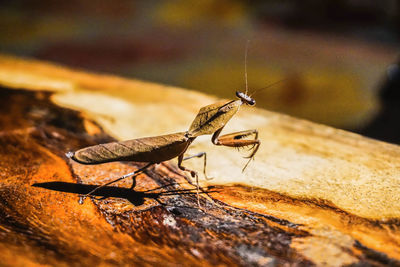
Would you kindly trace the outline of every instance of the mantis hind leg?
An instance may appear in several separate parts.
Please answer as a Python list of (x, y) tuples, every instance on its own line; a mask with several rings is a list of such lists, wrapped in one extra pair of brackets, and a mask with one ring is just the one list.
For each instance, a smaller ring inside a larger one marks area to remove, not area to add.
[[(260, 145), (260, 140), (258, 140), (258, 131), (254, 129), (255, 130), (248, 130), (237, 132), (232, 133), (219, 136), (222, 130), (222, 127), (212, 135), (212, 141), (215, 145), (219, 145), (231, 147), (244, 147), (251, 146), (251, 151), (250, 155), (245, 158), (249, 159), (245, 165), (242, 170), (243, 171), (245, 170), (250, 162), (254, 157), (258, 150)], [(243, 138), (254, 136), (253, 139), (245, 139)]]
[(142, 172), (149, 167), (155, 163), (148, 163), (143, 167), (135, 171), (124, 175), (120, 177), (102, 185), (98, 186), (92, 190), (88, 193), (82, 196), (82, 202), (81, 200), (79, 201), (83, 203), (83, 202), (85, 198), (91, 195), (98, 190), (102, 188), (107, 186), (124, 179), (128, 178), (129, 176), (133, 176), (133, 183), (131, 187), (132, 190), (135, 187), (136, 183), (136, 176), (140, 173)]

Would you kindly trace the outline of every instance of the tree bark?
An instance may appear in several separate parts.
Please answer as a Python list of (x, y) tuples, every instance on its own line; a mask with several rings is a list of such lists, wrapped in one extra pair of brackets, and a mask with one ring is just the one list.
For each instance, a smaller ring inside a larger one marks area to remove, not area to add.
[[(255, 159), (242, 174), (241, 170), (245, 162), (241, 153), (231, 149), (213, 146), (208, 137), (193, 144), (189, 154), (201, 151), (207, 151), (209, 182), (201, 176), (200, 202), (203, 209), (198, 208), (195, 183), (187, 174), (179, 170), (174, 161), (164, 162), (148, 169), (137, 177), (137, 186), (130, 191), (130, 178), (103, 188), (94, 194), (98, 198), (87, 198), (82, 205), (78, 203), (79, 196), (106, 182), (142, 167), (144, 163), (118, 162), (87, 166), (71, 161), (64, 154), (86, 146), (113, 141), (185, 131), (201, 107), (216, 102), (215, 98), (186, 90), (110, 76), (79, 72), (47, 63), (0, 56), (0, 123), (1, 127), (0, 140), (0, 258), (3, 265), (70, 265), (207, 266), (286, 266), (309, 265), (331, 266), (360, 265), (400, 265), (399, 233), (400, 199), (400, 147), (343, 131), (259, 109), (242, 108), (226, 128), (226, 132), (254, 128), (260, 131), (261, 148)], [(184, 164), (201, 173), (203, 163), (200, 158)]]

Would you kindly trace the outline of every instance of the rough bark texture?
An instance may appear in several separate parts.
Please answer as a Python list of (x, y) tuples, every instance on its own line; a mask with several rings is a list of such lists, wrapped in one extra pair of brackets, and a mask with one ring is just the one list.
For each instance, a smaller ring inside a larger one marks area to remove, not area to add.
[[(129, 190), (130, 180), (125, 180), (95, 192), (106, 199), (86, 199), (82, 205), (78, 204), (79, 195), (91, 191), (95, 184), (102, 184), (138, 168), (143, 164), (116, 162), (90, 166), (82, 165), (67, 159), (64, 153), (84, 147), (114, 140), (103, 129), (104, 125), (89, 118), (90, 114), (56, 105), (53, 100), (54, 91), (68, 84), (92, 87), (93, 98), (97, 93), (93, 90), (106, 91), (115, 85), (115, 78), (74, 72), (42, 63), (18, 60), (2, 57), (0, 64), (0, 82), (3, 86), (0, 91), (0, 260), (3, 265), (40, 265), (44, 264), (61, 266), (84, 265), (213, 266), (217, 265), (242, 266), (288, 266), (309, 265), (340, 266), (349, 265), (370, 266), (400, 265), (399, 221), (397, 216), (362, 216), (340, 206), (342, 202), (329, 198), (316, 198), (312, 193), (296, 196), (269, 189), (230, 182), (218, 182), (203, 191), (200, 198), (203, 211), (198, 208), (195, 188), (173, 162), (166, 162), (149, 169), (139, 176), (135, 191)], [(338, 132), (337, 139), (351, 142), (347, 145), (370, 154), (364, 162), (375, 168), (374, 158), (380, 163), (380, 153), (387, 153), (388, 162), (399, 165), (400, 148), (369, 140), (343, 132)], [(275, 114), (284, 126), (290, 122), (295, 126), (287, 132), (299, 132), (306, 137), (314, 135), (328, 143), (331, 138), (320, 134), (321, 126)], [(145, 105), (151, 105), (144, 95), (135, 95)], [(336, 156), (351, 161), (339, 148)], [(383, 173), (375, 179), (393, 177), (392, 173)], [(318, 145), (309, 139), (309, 147)], [(173, 96), (179, 98), (179, 94), (172, 92)], [(264, 161), (261, 154), (257, 161)], [(367, 206), (374, 203), (360, 203)], [(372, 154), (371, 147), (377, 148)]]

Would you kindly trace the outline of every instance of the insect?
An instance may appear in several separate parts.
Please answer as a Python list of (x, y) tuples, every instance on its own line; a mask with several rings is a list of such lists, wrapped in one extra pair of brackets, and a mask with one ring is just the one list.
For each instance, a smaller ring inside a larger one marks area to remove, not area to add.
[[(100, 188), (128, 177), (132, 175), (132, 183), (131, 190), (136, 186), (136, 176), (152, 165), (160, 163), (178, 157), (178, 166), (181, 170), (189, 172), (193, 178), (196, 178), (197, 190), (197, 196), (199, 192), (198, 175), (196, 171), (188, 169), (182, 165), (183, 161), (195, 157), (204, 157), (204, 175), (206, 172), (206, 153), (204, 152), (191, 156), (185, 158), (184, 155), (190, 145), (198, 136), (205, 135), (212, 135), (211, 141), (215, 145), (233, 147), (250, 147), (251, 152), (243, 169), (244, 171), (259, 149), (260, 143), (258, 139), (258, 131), (254, 129), (227, 134), (220, 136), (221, 131), (228, 122), (236, 113), (242, 105), (254, 106), (256, 102), (252, 97), (248, 95), (247, 76), (247, 68), (245, 63), (245, 74), (246, 89), (245, 93), (237, 91), (236, 94), (237, 100), (233, 100), (226, 102), (219, 102), (201, 108), (187, 131), (158, 136), (141, 138), (118, 142), (114, 142), (87, 147), (73, 152), (69, 152), (65, 155), (73, 160), (82, 164), (98, 164), (116, 161), (124, 161), (145, 162), (148, 164), (134, 172), (129, 173), (110, 182), (99, 186), (87, 194), (83, 196), (85, 198)], [(246, 46), (245, 62), (247, 61), (247, 48)], [(198, 198), (198, 204), (200, 208), (199, 196)]]
[[(87, 196), (102, 187), (126, 178), (132, 176), (133, 180), (131, 188), (133, 189), (136, 184), (136, 175), (142, 172), (153, 164), (157, 164), (178, 157), (178, 166), (181, 170), (190, 172), (191, 176), (196, 178), (197, 188), (198, 186), (198, 175), (196, 171), (188, 169), (182, 165), (183, 161), (195, 157), (204, 157), (204, 168), (206, 165), (206, 153), (204, 152), (185, 158), (184, 154), (195, 138), (201, 135), (208, 135), (213, 134), (211, 140), (214, 145), (218, 145), (232, 147), (241, 147), (252, 146), (252, 151), (248, 157), (249, 159), (243, 169), (245, 169), (258, 150), (260, 143), (257, 130), (249, 130), (227, 134), (220, 136), (220, 134), (226, 124), (233, 116), (242, 104), (254, 106), (256, 101), (243, 92), (236, 92), (236, 96), (240, 99), (230, 101), (226, 103), (216, 103), (201, 108), (191, 125), (188, 131), (158, 136), (141, 138), (118, 142), (114, 142), (86, 147), (74, 152), (69, 152), (65, 155), (73, 160), (82, 164), (98, 164), (116, 161), (123, 161), (146, 162), (147, 164), (135, 172), (129, 173), (111, 182), (98, 187), (87, 194)], [(254, 136), (250, 139), (244, 138)]]

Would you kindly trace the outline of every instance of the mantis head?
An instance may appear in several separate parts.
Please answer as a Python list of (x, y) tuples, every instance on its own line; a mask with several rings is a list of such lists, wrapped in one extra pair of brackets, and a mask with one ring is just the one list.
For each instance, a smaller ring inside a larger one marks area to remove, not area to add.
[(256, 101), (250, 96), (245, 93), (237, 91), (236, 92), (236, 96), (244, 103), (248, 105), (253, 106), (256, 104)]

